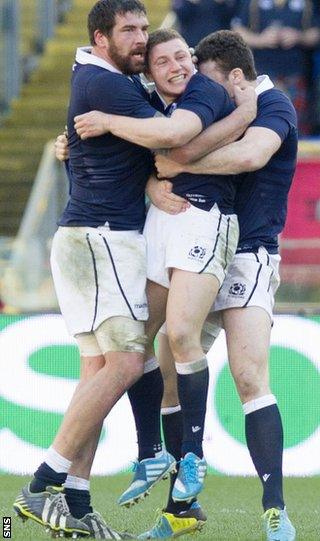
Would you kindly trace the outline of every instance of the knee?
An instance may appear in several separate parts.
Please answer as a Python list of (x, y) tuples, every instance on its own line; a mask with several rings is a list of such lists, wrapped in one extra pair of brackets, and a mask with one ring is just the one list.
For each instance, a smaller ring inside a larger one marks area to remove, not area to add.
[(234, 373), (234, 377), (238, 392), (242, 403), (245, 403), (258, 397), (264, 394), (268, 394), (269, 385), (268, 384), (268, 379), (265, 374), (260, 371), (254, 364), (252, 366), (244, 368), (235, 374)]
[(168, 336), (171, 349), (174, 355), (177, 353), (182, 355), (184, 351), (189, 351), (191, 347), (195, 344), (196, 340), (192, 329), (187, 325), (183, 324), (183, 322), (179, 322), (179, 324), (174, 325), (168, 329)]

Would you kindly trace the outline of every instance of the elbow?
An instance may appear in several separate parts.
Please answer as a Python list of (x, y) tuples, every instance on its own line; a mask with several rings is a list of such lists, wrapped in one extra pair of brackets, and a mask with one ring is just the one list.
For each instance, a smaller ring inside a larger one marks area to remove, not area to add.
[(267, 162), (259, 156), (253, 154), (247, 155), (244, 153), (241, 157), (240, 167), (241, 169), (240, 173), (245, 172), (251, 172), (256, 171), (262, 168)]
[(162, 148), (170, 148), (179, 147), (185, 144), (188, 140), (185, 135), (181, 133), (181, 134), (177, 133), (174, 129), (169, 128), (161, 137), (162, 142), (161, 143)]

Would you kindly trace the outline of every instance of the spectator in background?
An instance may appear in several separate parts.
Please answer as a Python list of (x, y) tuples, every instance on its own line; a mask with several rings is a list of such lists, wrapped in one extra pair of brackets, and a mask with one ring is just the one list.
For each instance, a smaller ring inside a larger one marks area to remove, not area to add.
[(176, 13), (178, 20), (179, 30), (188, 44), (193, 47), (197, 45), (200, 40), (208, 34), (221, 29), (226, 29), (230, 27), (230, 22), (235, 13), (236, 0), (173, 0), (172, 5), (172, 10)]
[(233, 22), (233, 28), (238, 31), (253, 49), (258, 73), (268, 73), (277, 87), (287, 92), (294, 104), (298, 115), (298, 122), (300, 135), (309, 135), (312, 131), (312, 114), (308, 107), (308, 96), (312, 51), (318, 44), (320, 35), (319, 21), (313, 0), (242, 0), (241, 8)]

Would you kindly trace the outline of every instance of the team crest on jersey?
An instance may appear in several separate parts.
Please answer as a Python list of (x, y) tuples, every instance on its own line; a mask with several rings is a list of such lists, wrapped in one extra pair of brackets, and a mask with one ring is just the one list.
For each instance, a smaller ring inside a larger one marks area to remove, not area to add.
[(242, 297), (245, 294), (246, 290), (246, 285), (238, 282), (233, 284), (232, 284), (230, 288), (229, 289), (229, 295)]
[(190, 251), (188, 256), (189, 258), (190, 259), (196, 259), (202, 261), (205, 256), (206, 252), (206, 249), (202, 247), (197, 245), (198, 246), (194, 246)]

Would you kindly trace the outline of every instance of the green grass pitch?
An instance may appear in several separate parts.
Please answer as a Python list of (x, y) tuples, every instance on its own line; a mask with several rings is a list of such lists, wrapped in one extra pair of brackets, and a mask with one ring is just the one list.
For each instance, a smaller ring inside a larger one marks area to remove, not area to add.
[[(193, 541), (259, 541), (265, 540), (261, 527), (260, 482), (253, 478), (231, 478), (209, 475), (206, 479), (205, 489), (200, 498), (201, 503), (208, 514), (208, 521), (203, 531), (189, 538)], [(168, 481), (162, 482), (156, 487), (145, 501), (129, 510), (119, 508), (116, 503), (117, 498), (127, 486), (131, 477), (127, 474), (111, 477), (93, 478), (91, 485), (94, 506), (104, 516), (112, 527), (139, 533), (147, 529), (154, 523), (155, 511), (163, 506), (166, 500)], [(297, 529), (297, 541), (320, 541), (320, 477), (299, 479), (286, 479), (285, 484), (286, 501), (289, 514)], [(34, 541), (50, 538), (41, 527), (30, 521), (23, 523), (15, 517), (11, 507), (12, 503), (23, 484), (27, 482), (27, 478), (16, 476), (0, 475), (0, 508), (1, 516), (12, 516), (12, 540), (17, 541)], [(181, 539), (187, 539), (186, 535)]]

